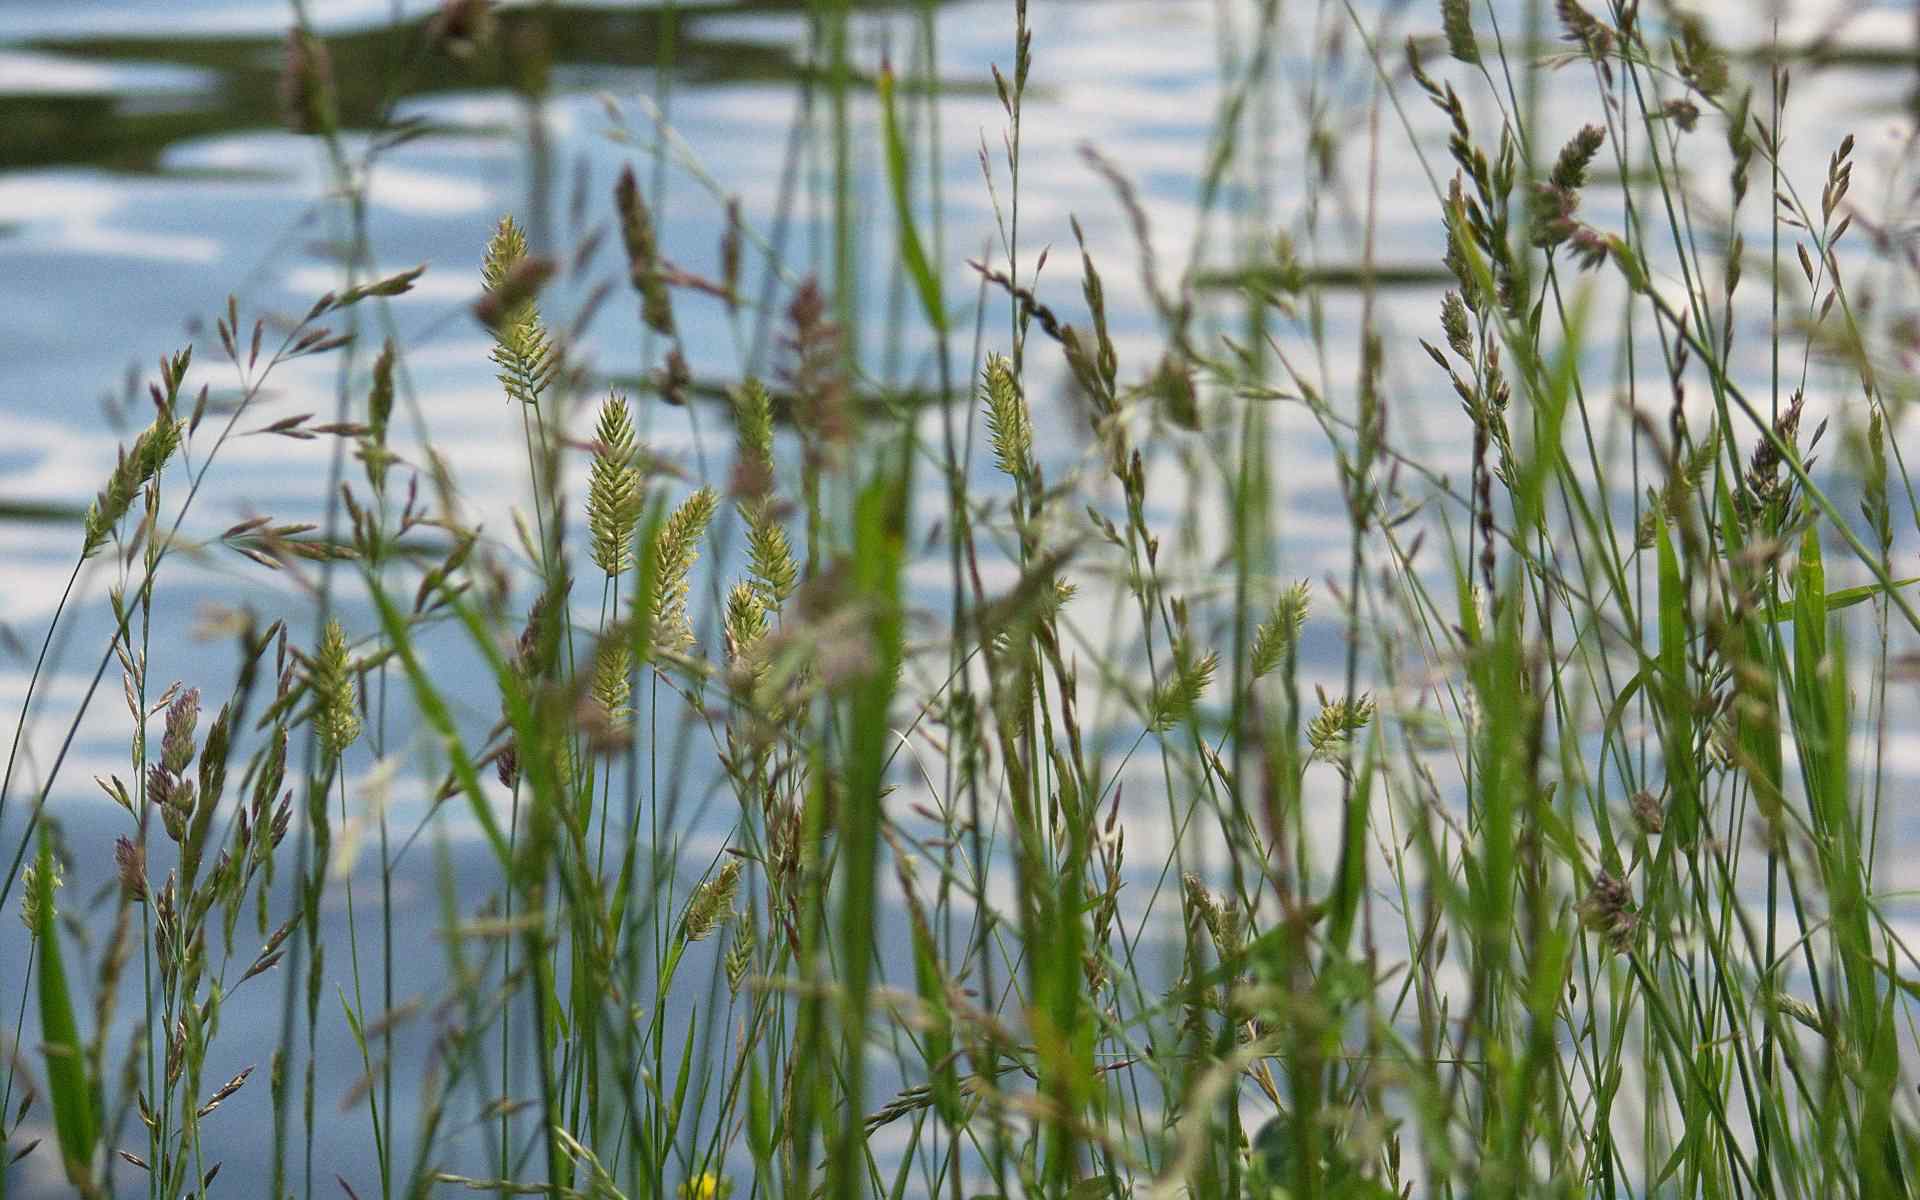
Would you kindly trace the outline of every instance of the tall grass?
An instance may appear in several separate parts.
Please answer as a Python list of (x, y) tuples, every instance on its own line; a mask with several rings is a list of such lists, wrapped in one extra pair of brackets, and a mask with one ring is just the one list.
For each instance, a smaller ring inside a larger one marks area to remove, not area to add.
[[(288, 114), (333, 165), (355, 267), (268, 351), (232, 303), (216, 328), (237, 400), (188, 390), (207, 352), (163, 361), (152, 424), (126, 448), (86, 519), (75, 566), (108, 561), (113, 628), (57, 755), (32, 785), (13, 769), (49, 672), (28, 682), (0, 809), (33, 955), (5, 973), (19, 1017), (0, 1095), (0, 1190), (56, 1175), (80, 1195), (284, 1194), (856, 1197), (1909, 1196), (1920, 1173), (1912, 1058), (1919, 973), (1886, 864), (1906, 850), (1892, 750), (1920, 626), (1895, 541), (1920, 516), (1898, 443), (1914, 381), (1899, 197), (1852, 198), (1853, 136), (1837, 136), (1822, 179), (1795, 179), (1784, 160), (1793, 65), (1777, 43), (1737, 61), (1684, 13), (1532, 3), (1519, 30), (1466, 0), (1421, 15), (1439, 35), (1397, 46), (1395, 17), (1323, 6), (1320, 55), (1298, 56), (1277, 2), (1224, 10), (1219, 105), (1197, 182), (1195, 243), (1170, 270), (1125, 157), (1086, 152), (1134, 246), (1156, 351), (1137, 356), (1107, 302), (1114, 270), (1076, 219), (1078, 291), (1040, 268), (1021, 161), (1047, 56), (1014, 0), (1006, 69), (992, 73), (1006, 138), (981, 161), (997, 224), (969, 305), (939, 214), (939, 24), (924, 6), (911, 52), (864, 75), (846, 4), (815, 4), (803, 142), (821, 156), (825, 278), (793, 268), (733, 204), (718, 248), (663, 242), (671, 94), (656, 94), (652, 185), (629, 168), (602, 202), (646, 364), (624, 392), (592, 377), (547, 285), (578, 262), (543, 211), (499, 221), (474, 311), (523, 434), (527, 491), (510, 533), (479, 526), (453, 457), (394, 430), (408, 347), (362, 325), (420, 272), (373, 279), (359, 162), (338, 127), (325, 45), (301, 15), (289, 45)], [(233, 616), (237, 681), (202, 733), (215, 681), (148, 678), (160, 568), (221, 545), (297, 584), (284, 617)], [(206, 536), (194, 504), (223, 447), (240, 435), (328, 441), (333, 467), (318, 526), (254, 519)], [(127, 827), (113, 848), (80, 844), (62, 823), (67, 748), (113, 669), (128, 705), (128, 774), (101, 778)], [(1380, 243), (1383, 162), (1430, 183), (1429, 222), (1445, 278), (1415, 332), (1396, 328)], [(544, 171), (545, 13), (448, 3), (420, 43), (507, 56)], [(1308, 435), (1331, 470), (1338, 566), (1307, 567), (1288, 455)], [(257, 413), (284, 362), (343, 355), (333, 421)], [(422, 837), (442, 863), (432, 944), (396, 944), (394, 883)], [(887, 341), (925, 348), (910, 381), (863, 361), (865, 250), (896, 289)], [(648, 446), (649, 405), (686, 405), (730, 465), (703, 478)], [(228, 1006), (275, 1004), (280, 1037), (231, 1079), (205, 1074)], [(1270, 125), (1287, 95), (1303, 95), (1305, 196), (1274, 192)], [(318, 1029), (342, 1021), (358, 1054), (343, 1119), (321, 1109)], [(716, 386), (690, 369), (682, 335), (699, 321), (731, 323), (743, 362)], [(82, 937), (61, 873), (112, 854), (116, 881)], [(271, 1178), (219, 1182), (222, 1144), (272, 1128)], [(315, 1162), (316, 1127), (364, 1120), (365, 1162)], [(396, 955), (444, 961), (442, 994), (397, 995)], [(859, 106), (874, 117), (876, 195), (858, 189)], [(487, 886), (455, 884), (456, 841), (482, 846)], [(395, 1078), (403, 1037), (428, 1044), (424, 1078)], [(386, 797), (412, 781), (429, 800), (398, 827)], [(322, 936), (337, 902), (347, 944)]]

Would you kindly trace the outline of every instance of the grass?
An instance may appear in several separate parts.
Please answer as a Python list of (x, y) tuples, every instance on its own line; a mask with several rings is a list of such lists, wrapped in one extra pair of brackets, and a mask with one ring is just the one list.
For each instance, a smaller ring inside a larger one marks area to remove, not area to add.
[[(509, 533), (480, 527), (453, 456), (395, 426), (417, 411), (390, 309), (421, 272), (374, 277), (363, 180), (400, 137), (349, 142), (342, 122), (398, 136), (396, 76), (340, 81), (298, 4), (282, 97), (331, 170), (349, 274), (295, 323), (221, 313), (216, 347), (163, 360), (150, 425), (129, 442), (82, 521), (73, 569), (20, 704), (0, 812), (31, 954), (0, 988), (18, 1014), (0, 1087), (0, 1194), (57, 1176), (77, 1194), (406, 1196), (861, 1197), (1908, 1196), (1919, 1174), (1913, 951), (1896, 762), (1919, 622), (1898, 546), (1919, 513), (1898, 438), (1914, 391), (1900, 165), (1878, 197), (1852, 198), (1853, 136), (1838, 137), (1819, 179), (1795, 178), (1783, 136), (1794, 75), (1766, 46), (1732, 57), (1697, 19), (1562, 0), (1515, 31), (1467, 0), (1421, 14), (1442, 36), (1399, 47), (1395, 19), (1324, 5), (1304, 64), (1277, 3), (1231, 9), (1189, 255), (1169, 265), (1126, 159), (1086, 150), (1134, 250), (1150, 338), (1132, 337), (1080, 219), (1076, 263), (1043, 275), (1021, 158), (1047, 56), (1014, 0), (1006, 68), (991, 76), (1006, 136), (981, 162), (996, 235), (966, 295), (943, 215), (938, 21), (921, 5), (909, 53), (868, 71), (845, 4), (813, 4), (796, 154), (813, 180), (762, 230), (731, 207), (718, 251), (669, 245), (672, 86), (661, 73), (651, 181), (629, 168), (597, 205), (645, 364), (624, 393), (596, 386), (549, 286), (572, 259), (543, 204), (473, 248), (499, 389), (521, 418), (526, 490)], [(149, 678), (149, 651), (174, 625), (162, 568), (224, 548), (290, 582), (282, 615), (234, 614), (235, 685), (206, 723), (213, 681)], [(546, 172), (552, 12), (453, 4), (399, 39), (435, 81), (465, 61), (522, 100), (534, 175)], [(332, 464), (319, 520), (203, 528), (201, 486), (238, 437), (322, 443)], [(127, 701), (127, 772), (100, 778), (126, 829), (111, 848), (76, 840), (63, 764), (110, 671)], [(1440, 293), (1409, 333), (1388, 301), (1435, 279), (1381, 250), (1384, 169), (1426, 181)], [(265, 412), (277, 371), (314, 354), (339, 360), (332, 418)], [(112, 626), (90, 673), (52, 652), (101, 572)], [(427, 843), (439, 864), (433, 937), (405, 943), (395, 899)], [(1329, 468), (1333, 532), (1316, 545), (1286, 463), (1303, 439)], [(1300, 97), (1303, 194), (1276, 192), (1267, 136), (1286, 97)], [(88, 682), (37, 779), (27, 735), (54, 677)], [(703, 475), (648, 448), (649, 407), (692, 405)], [(742, 353), (731, 380), (695, 379), (688, 331), (716, 321)], [(862, 193), (853, 81), (870, 79), (880, 189)], [(220, 1182), (223, 1146), (271, 1137), (270, 1178)], [(363, 1162), (316, 1161), (317, 1130), (339, 1120), (364, 1126)], [(279, 1014), (275, 1041), (231, 1050), (232, 1005)], [(814, 204), (816, 275), (782, 253), (789, 214)], [(443, 992), (402, 996), (396, 959), (442, 962)], [(111, 858), (112, 886), (75, 906), (59, 880)], [(867, 363), (859, 324), (880, 313), (892, 365)], [(323, 1062), (322, 1028), (345, 1026), (355, 1061)], [(455, 845), (478, 846), (487, 881), (456, 880)], [(319, 1080), (341, 1068), (358, 1078), (334, 1114)], [(681, 32), (670, 11), (656, 23), (663, 65)]]

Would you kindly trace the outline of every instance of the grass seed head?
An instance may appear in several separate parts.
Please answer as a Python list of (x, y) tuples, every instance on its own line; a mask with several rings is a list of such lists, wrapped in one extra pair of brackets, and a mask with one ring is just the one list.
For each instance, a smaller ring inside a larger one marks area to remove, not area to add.
[(588, 521), (594, 562), (609, 576), (621, 576), (634, 565), (633, 539), (642, 508), (639, 467), (635, 460), (635, 433), (627, 400), (611, 393), (602, 405), (596, 431), (596, 446), (589, 476), (588, 499)]
[(717, 506), (717, 495), (712, 488), (703, 487), (688, 497), (668, 518), (656, 535), (652, 639), (656, 643), (675, 650), (682, 650), (694, 645), (696, 639), (687, 606), (692, 568), (699, 556), (699, 547)]
[(49, 856), (50, 870), (44, 877), (39, 859), (28, 861), (22, 870), (21, 879), (22, 888), (20, 910), (20, 918), (32, 935), (38, 936), (42, 914), (41, 909), (43, 902), (51, 906), (53, 896), (64, 884), (64, 875), (58, 857)]
[(123, 450), (106, 485), (89, 507), (84, 520), (82, 557), (92, 557), (120, 523), (145, 485), (159, 473), (180, 445), (184, 424), (174, 419), (171, 407), (162, 403), (153, 423), (136, 438), (130, 450)]
[(697, 886), (687, 908), (684, 920), (684, 930), (687, 941), (694, 942), (708, 938), (724, 922), (733, 918), (732, 904), (737, 892), (741, 874), (740, 860), (730, 856), (717, 872)]
[(642, 299), (642, 318), (649, 327), (664, 336), (672, 337), (676, 332), (670, 294), (659, 254), (658, 241), (652, 216), (641, 194), (632, 167), (623, 168), (615, 189), (615, 200), (623, 242), (628, 256), (630, 281)]
[(325, 627), (321, 643), (313, 659), (309, 683), (315, 698), (314, 727), (322, 748), (328, 757), (335, 760), (358, 738), (361, 728), (357, 707), (355, 683), (348, 641), (338, 619), (330, 619)]
[(116, 837), (114, 854), (117, 878), (125, 894), (135, 901), (144, 902), (147, 894), (147, 878), (144, 852), (134, 842), (124, 836)]
[(611, 729), (623, 727), (630, 714), (632, 656), (628, 640), (623, 631), (616, 629), (612, 634), (602, 639), (596, 652), (590, 693), (598, 709), (598, 717)]
[(1031, 472), (1032, 428), (1027, 406), (1009, 360), (1000, 354), (990, 354), (983, 372), (982, 384), (987, 420), (997, 466), (1005, 474), (1014, 479), (1026, 479)]
[(1481, 60), (1478, 44), (1472, 27), (1469, 0), (1441, 0), (1441, 14), (1443, 29), (1449, 52), (1458, 61), (1469, 64), (1478, 64)]
[(1639, 917), (1633, 907), (1632, 891), (1629, 884), (1603, 870), (1595, 878), (1586, 896), (1574, 907), (1584, 927), (1603, 935), (1614, 952), (1624, 954), (1630, 952), (1639, 923)]
[(1288, 652), (1296, 645), (1310, 608), (1310, 588), (1307, 580), (1300, 580), (1286, 588), (1276, 601), (1272, 610), (1256, 631), (1251, 653), (1250, 668), (1253, 677), (1259, 678), (1277, 669), (1285, 662)]

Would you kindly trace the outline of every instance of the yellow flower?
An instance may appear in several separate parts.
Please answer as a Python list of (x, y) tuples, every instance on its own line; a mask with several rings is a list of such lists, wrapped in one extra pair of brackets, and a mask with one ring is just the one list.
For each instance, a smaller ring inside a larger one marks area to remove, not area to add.
[(689, 1181), (680, 1185), (677, 1194), (684, 1200), (727, 1200), (732, 1191), (731, 1182), (710, 1172), (703, 1172)]

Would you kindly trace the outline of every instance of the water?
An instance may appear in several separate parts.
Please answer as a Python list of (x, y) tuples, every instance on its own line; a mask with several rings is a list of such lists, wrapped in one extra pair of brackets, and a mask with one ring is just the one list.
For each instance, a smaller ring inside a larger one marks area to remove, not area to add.
[[(0, 8), (0, 417), (0, 503), (57, 518), (85, 507), (144, 411), (143, 391), (158, 356), (193, 342), (198, 382), (232, 395), (210, 326), (232, 292), (248, 326), (255, 315), (294, 314), (340, 281), (347, 229), (317, 145), (282, 131), (275, 116), (286, 12), (274, 3), (13, 1)], [(809, 85), (804, 11), (790, 4), (718, 2), (662, 11), (617, 4), (566, 7), (556, 23), (553, 94), (534, 119), (496, 66), (398, 54), (408, 77), (395, 113), (431, 131), (383, 156), (367, 181), (367, 234), (379, 272), (427, 264), (421, 286), (392, 306), (393, 332), (409, 352), (398, 428), (425, 429), (458, 471), (468, 512), (510, 546), (511, 507), (525, 496), (520, 417), (500, 394), (469, 304), (479, 290), (479, 253), (500, 214), (514, 212), (563, 257), (608, 219), (613, 178), (631, 162), (649, 189), (668, 255), (694, 272), (714, 272), (728, 196), (760, 238), (784, 238), (780, 268), (749, 250), (745, 291), (781, 303), (801, 274), (830, 272), (831, 145), (825, 88)], [(1138, 186), (1164, 279), (1176, 274), (1202, 229), (1194, 187), (1250, 14), (1238, 4), (1111, 0), (1096, 4), (1038, 3), (1021, 188), (1023, 270), (1040, 244), (1053, 247), (1041, 297), (1076, 321), (1082, 308), (1069, 214), (1079, 214), (1105, 279), (1124, 375), (1141, 373), (1161, 349), (1132, 234), (1111, 189), (1078, 153), (1091, 143)], [(1276, 225), (1298, 229), (1316, 208), (1327, 268), (1356, 261), (1367, 156), (1348, 146), (1338, 175), (1306, 193), (1305, 125), (1314, 111), (1339, 137), (1361, 139), (1371, 70), (1341, 12), (1302, 4), (1287, 9), (1281, 75), (1300, 79), (1319, 55), (1320, 93), (1279, 89), (1257, 155), (1263, 175), (1230, 179), (1225, 203), (1245, 220), (1211, 220), (1207, 261), (1230, 268)], [(1010, 64), (1010, 5), (944, 3), (933, 12), (941, 82), (938, 198), (916, 184), (958, 320), (954, 362), (969, 367), (975, 255), (1005, 262), (977, 155), (983, 141), (1003, 198), (1007, 185), (988, 63)], [(1388, 109), (1376, 230), (1380, 262), (1408, 268), (1412, 284), (1382, 292), (1397, 436), (1459, 482), (1469, 461), (1454, 402), (1411, 340), (1436, 336), (1438, 225), (1431, 189)], [(1811, 184), (1842, 129), (1860, 133), (1856, 196), (1899, 176), (1912, 69), (1865, 53), (1913, 44), (1910, 8), (1875, 5), (1837, 28), (1855, 64), (1797, 79), (1788, 167)], [(851, 112), (861, 343), (879, 383), (904, 389), (938, 385), (935, 355), (902, 289), (878, 271), (893, 258), (876, 107), (863, 84)], [(218, 548), (170, 568), (157, 601), (166, 633), (151, 649), (155, 686), (179, 677), (220, 695), (234, 671), (231, 647), (188, 638), (203, 600), (285, 614), (304, 641), (313, 607), (297, 585)], [(188, 530), (206, 536), (249, 516), (320, 521), (332, 445), (256, 435), (230, 444)], [(49, 801), (81, 856), (65, 896), (82, 901), (106, 879), (105, 849), (127, 820), (84, 781), (127, 770), (127, 726), (112, 668)], [(1302, 411), (1277, 411), (1273, 454), (1285, 491), (1286, 572), (1319, 580), (1345, 568), (1346, 522), (1325, 440)], [(216, 1122), (227, 1158), (224, 1187), (258, 1192), (266, 1164), (266, 1061), (278, 1023), (280, 980), (268, 975), (229, 1008), (210, 1081), (253, 1063), (262, 1070)], [(76, 527), (61, 520), (0, 520), (0, 620), (19, 642), (36, 645), (71, 566)], [(27, 781), (42, 776), (111, 627), (100, 568), (88, 574), (34, 729)], [(360, 1070), (331, 990), (322, 1005), (319, 1161), (370, 1194), (365, 1109), (333, 1115)], [(312, 6), (342, 78), (379, 78), (431, 5), (344, 0)], [(723, 384), (773, 358), (766, 322), (685, 296), (678, 308), (695, 377)], [(721, 410), (639, 400), (645, 439), (697, 477), (724, 481), (729, 440)], [(634, 379), (659, 363), (622, 287), (586, 332), (583, 357), (606, 379)], [(1225, 531), (1176, 460), (1160, 460), (1149, 493), (1169, 522), (1191, 513), (1183, 571), (1198, 585)], [(1050, 471), (1069, 469), (1089, 452), (1057, 363), (1035, 351), (1034, 397)], [(852, 59), (864, 85), (884, 58), (920, 75), (916, 14), (863, 8), (853, 22)], [(393, 902), (398, 943), (428, 947), (439, 919), (431, 834), (408, 851)], [(338, 360), (317, 358), (281, 369), (248, 428), (302, 412), (335, 412)], [(698, 870), (725, 842), (728, 818), (708, 779), (688, 777), (682, 858)], [(618, 268), (609, 242), (548, 294), (549, 312), (570, 315)], [(483, 893), (488, 863), (468, 821), (440, 821), (453, 879)], [(1303, 660), (1308, 682), (1337, 683), (1346, 647), (1329, 622), (1310, 629)], [(1402, 103), (1435, 171), (1445, 176), (1444, 124), (1414, 89), (1402, 86)], [(1335, 296), (1328, 379), (1351, 380), (1357, 299)], [(436, 954), (397, 962), (396, 996), (436, 998), (444, 988)], [(1386, 46), (1438, 27), (1430, 11), (1366, 7)], [(401, 1080), (424, 1077), (431, 1017), (418, 1018), (392, 1040)], [(12, 920), (0, 921), (0, 1001), (12, 1002), (26, 943)], [(0, 659), (0, 713), (11, 726), (32, 658)], [(417, 827), (427, 784), (402, 772), (393, 799), (396, 824)], [(1544, 128), (1566, 132), (1597, 116), (1550, 87)], [(451, 637), (435, 670), (456, 696), (479, 680)], [(57, 1192), (45, 1148), (12, 1177), (26, 1195)], [(338, 967), (346, 945), (344, 889), (332, 890), (326, 934)], [(364, 128), (382, 97), (363, 88), (342, 97), (347, 126)], [(938, 606), (945, 565), (930, 559), (912, 577), (923, 604)], [(1598, 187), (1583, 216), (1611, 228), (1619, 205)], [(1789, 33), (1827, 29), (1836, 9), (1800, 9)], [(983, 333), (990, 349), (1005, 343), (1004, 308), (991, 300)], [(1128, 818), (1148, 831), (1165, 817), (1149, 800), (1130, 800)], [(361, 635), (373, 630), (371, 610), (349, 596), (342, 617)], [(419, 1106), (401, 1089), (400, 1143), (409, 1147)], [(1724, 172), (1719, 141), (1703, 137), (1700, 172)], [(1126, 768), (1134, 796), (1151, 796), (1157, 772)], [(1809, 422), (1846, 401), (1815, 387)], [(1920, 757), (1901, 741), (1893, 766), (1910, 780)], [(1724, 27), (1734, 42), (1762, 37), (1758, 20)], [(1920, 886), (1920, 874), (1894, 864), (1889, 887)], [(459, 716), (482, 732), (494, 715), (475, 704)], [(21, 826), (12, 806), (0, 834), (9, 851)], [(1519, 4), (1500, 8), (1508, 35), (1520, 28)], [(1763, 215), (1766, 186), (1757, 182), (1747, 221)], [(658, 156), (658, 112), (673, 133)], [(373, 894), (363, 858), (358, 902)], [(1476, 99), (1476, 129), (1496, 115)]]

